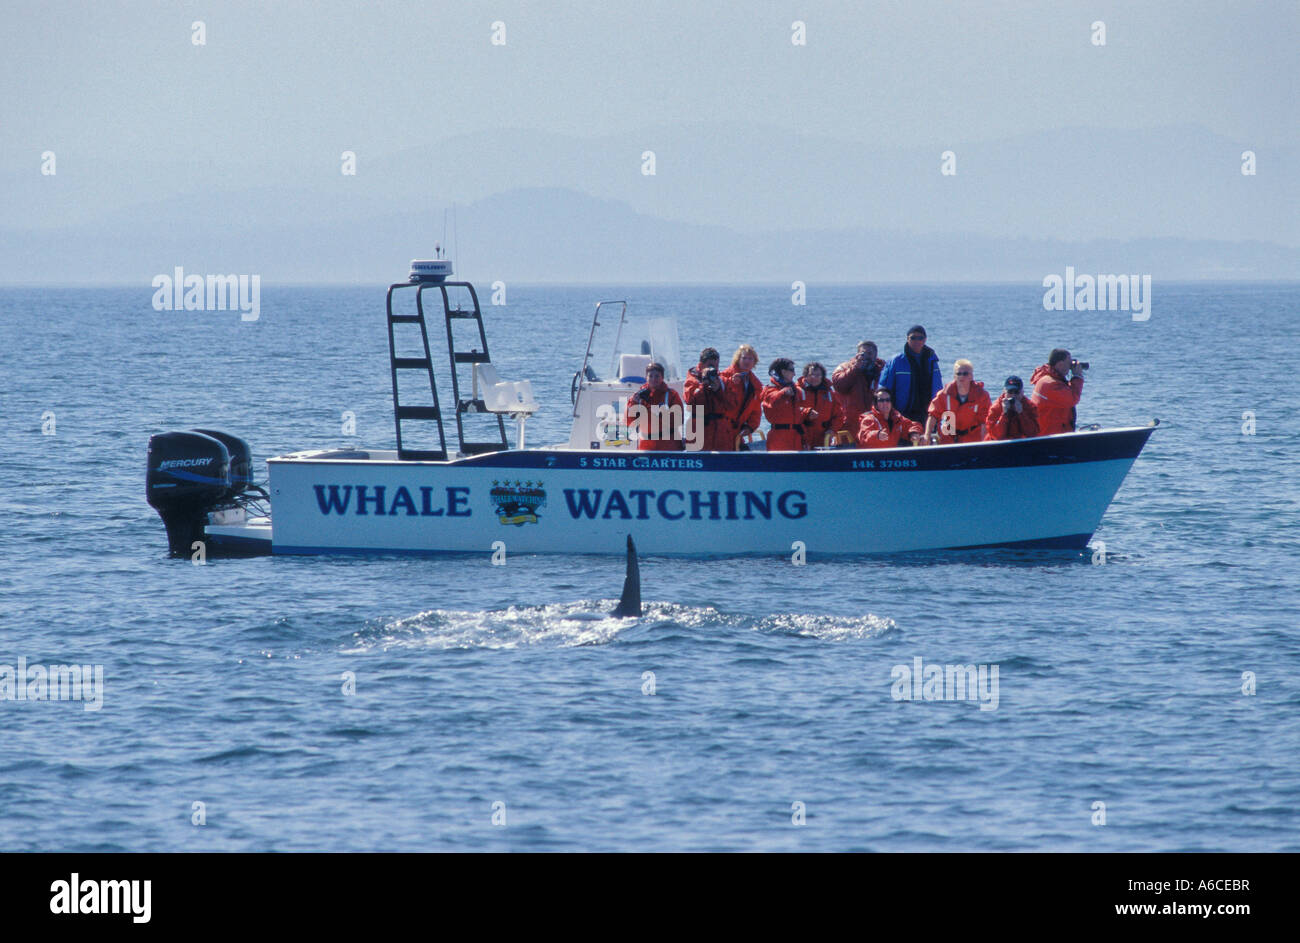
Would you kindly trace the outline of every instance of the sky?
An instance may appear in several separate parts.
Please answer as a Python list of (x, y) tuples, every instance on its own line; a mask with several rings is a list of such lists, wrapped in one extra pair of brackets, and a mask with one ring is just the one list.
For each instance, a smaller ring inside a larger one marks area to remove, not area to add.
[[(1192, 123), (1259, 148), (1298, 142), (1300, 5), (1295, 2), (910, 2), (600, 3), (173, 2), (17, 3), (7, 0), (0, 49), (0, 83), (6, 91), (0, 142), (5, 168), (30, 163), (33, 150), (82, 149), (124, 160), (212, 150), (238, 160), (279, 159), (314, 148), (388, 153), (458, 134), (512, 126), (594, 136), (662, 123), (727, 120), (770, 124), (841, 139), (900, 146), (996, 138), (1066, 127), (1129, 128)], [(1091, 23), (1106, 23), (1106, 46), (1091, 45)], [(807, 45), (792, 45), (792, 22), (806, 23)], [(206, 25), (206, 46), (191, 44), (192, 22)], [(505, 45), (491, 45), (493, 22), (505, 23)]]
[[(659, 222), (729, 228), (739, 235), (856, 229), (1021, 239), (1214, 239), (1300, 248), (1300, 1), (1226, 3), (1093, 0), (933, 2), (516, 2), (230, 2), (0, 2), (0, 251), (29, 245), (29, 256), (0, 267), (0, 281), (68, 268), (59, 247), (113, 245), (124, 252), (102, 260), (100, 278), (124, 268), (157, 268), (171, 228), (187, 237), (183, 251), (218, 256), (282, 224), (277, 243), (312, 258), (314, 238), (391, 238), (395, 246), (426, 230), (394, 218), (410, 211), (438, 221), (446, 207), (544, 187), (572, 194), (561, 206), (547, 196), (517, 197), (520, 214), (541, 204), (635, 242)], [(1288, 272), (1293, 262), (1219, 258), (1209, 249), (1207, 271)], [(961, 152), (960, 176), (940, 178), (939, 156), (950, 147)], [(661, 166), (652, 186), (638, 169), (643, 150), (655, 150)], [(1258, 154), (1259, 176), (1244, 178), (1237, 164), (1245, 150)], [(340, 177), (343, 153), (356, 154), (357, 175)], [(507, 249), (478, 233), (485, 254)], [(638, 215), (639, 230), (609, 207)], [(58, 174), (41, 173), (52, 152)]]

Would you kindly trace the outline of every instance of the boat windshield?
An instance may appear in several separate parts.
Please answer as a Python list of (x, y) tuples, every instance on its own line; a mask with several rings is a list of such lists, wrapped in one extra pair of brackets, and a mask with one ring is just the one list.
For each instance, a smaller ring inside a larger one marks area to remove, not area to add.
[[(637, 366), (646, 362), (645, 358), (662, 363), (665, 367), (665, 380), (669, 382), (683, 379), (677, 323), (673, 316), (640, 319), (630, 318), (598, 340), (591, 361), (596, 367), (605, 366), (607, 371), (600, 379), (607, 380), (620, 380), (627, 376), (643, 373)], [(599, 340), (606, 340), (608, 347), (599, 344)]]

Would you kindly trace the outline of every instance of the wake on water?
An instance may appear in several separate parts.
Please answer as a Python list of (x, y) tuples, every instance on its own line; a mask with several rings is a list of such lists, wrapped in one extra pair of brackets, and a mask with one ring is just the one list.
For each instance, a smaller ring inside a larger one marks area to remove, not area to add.
[(711, 635), (745, 631), (836, 641), (876, 638), (897, 628), (892, 619), (869, 614), (857, 618), (788, 613), (756, 617), (740, 614), (725, 614), (712, 607), (695, 607), (664, 603), (646, 603), (642, 618), (621, 618), (609, 614), (613, 600), (589, 600), (537, 606), (512, 606), (505, 609), (483, 611), (429, 610), (362, 630), (353, 635), (354, 645), (344, 653), (407, 648), (459, 649), (464, 648), (510, 649), (538, 645), (560, 647), (609, 644), (624, 639), (637, 639), (660, 630), (689, 629), (691, 634)]
[(827, 616), (776, 614), (757, 619), (741, 615), (723, 615), (712, 607), (691, 607), (665, 603), (642, 605), (640, 571), (634, 542), (630, 534), (627, 539), (627, 564), (622, 597), (612, 611), (606, 601), (587, 601), (474, 612), (431, 609), (354, 635), (359, 651), (407, 647), (448, 648), (513, 648), (536, 645), (566, 647), (607, 643), (688, 628), (693, 636), (711, 636), (718, 630), (755, 631), (835, 641), (875, 637), (896, 627), (892, 620), (870, 615), (845, 620)]

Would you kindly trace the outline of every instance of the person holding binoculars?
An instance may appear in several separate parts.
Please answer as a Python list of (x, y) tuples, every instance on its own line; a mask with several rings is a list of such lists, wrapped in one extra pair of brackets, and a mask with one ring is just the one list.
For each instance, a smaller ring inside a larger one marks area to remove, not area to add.
[(696, 411), (695, 416), (702, 415), (704, 428), (702, 449), (706, 451), (733, 451), (735, 434), (729, 415), (733, 406), (730, 387), (719, 376), (720, 354), (714, 347), (706, 347), (700, 354), (698, 365), (689, 369), (684, 384), (684, 400), (691, 408), (700, 407), (703, 413)]
[(1068, 350), (1056, 347), (1049, 355), (1048, 362), (1036, 368), (1031, 376), (1031, 383), (1034, 388), (1032, 400), (1038, 411), (1039, 435), (1049, 435), (1075, 431), (1076, 423), (1076, 407), (1080, 400), (1084, 383), (1083, 372), (1087, 370), (1089, 364), (1074, 359)]

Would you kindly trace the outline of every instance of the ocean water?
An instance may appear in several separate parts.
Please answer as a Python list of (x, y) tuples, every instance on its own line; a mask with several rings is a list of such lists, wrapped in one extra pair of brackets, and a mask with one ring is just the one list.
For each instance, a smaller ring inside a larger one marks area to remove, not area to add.
[[(792, 307), (787, 287), (509, 287), (507, 306), (487, 308), (489, 340), (502, 377), (532, 379), (543, 408), (528, 430), (535, 444), (566, 438), (570, 379), (580, 363), (594, 300), (628, 297), (633, 314), (677, 314), (685, 353), (751, 341), (762, 356), (841, 362), (863, 337), (896, 354), (911, 323), (923, 322), (946, 371), (962, 355), (993, 388), (1012, 371), (1024, 377), (1058, 344), (1092, 363), (1079, 421), (1116, 425), (1162, 420), (1096, 533), (1107, 554), (992, 551), (827, 561), (642, 559), (646, 616), (634, 621), (604, 617), (621, 588), (623, 561), (614, 557), (512, 555), (502, 568), (482, 556), (168, 560), (162, 524), (143, 497), (146, 439), (169, 428), (216, 427), (249, 439), (263, 481), (266, 456), (308, 447), (393, 445), (383, 287), (264, 287), (257, 322), (230, 312), (154, 312), (149, 288), (0, 288), (7, 455), (0, 494), (0, 663), (103, 665), (103, 704), (0, 700), (0, 847), (10, 851), (513, 850), (1300, 851), (1300, 598), (1296, 415), (1290, 399), (1300, 285), (1155, 284), (1151, 319), (1137, 323), (1125, 312), (1044, 312), (1038, 285), (809, 287), (807, 306)], [(997, 666), (997, 709), (969, 701), (895, 700), (893, 669), (922, 662)], [(356, 435), (342, 433), (343, 412), (355, 414)]]

